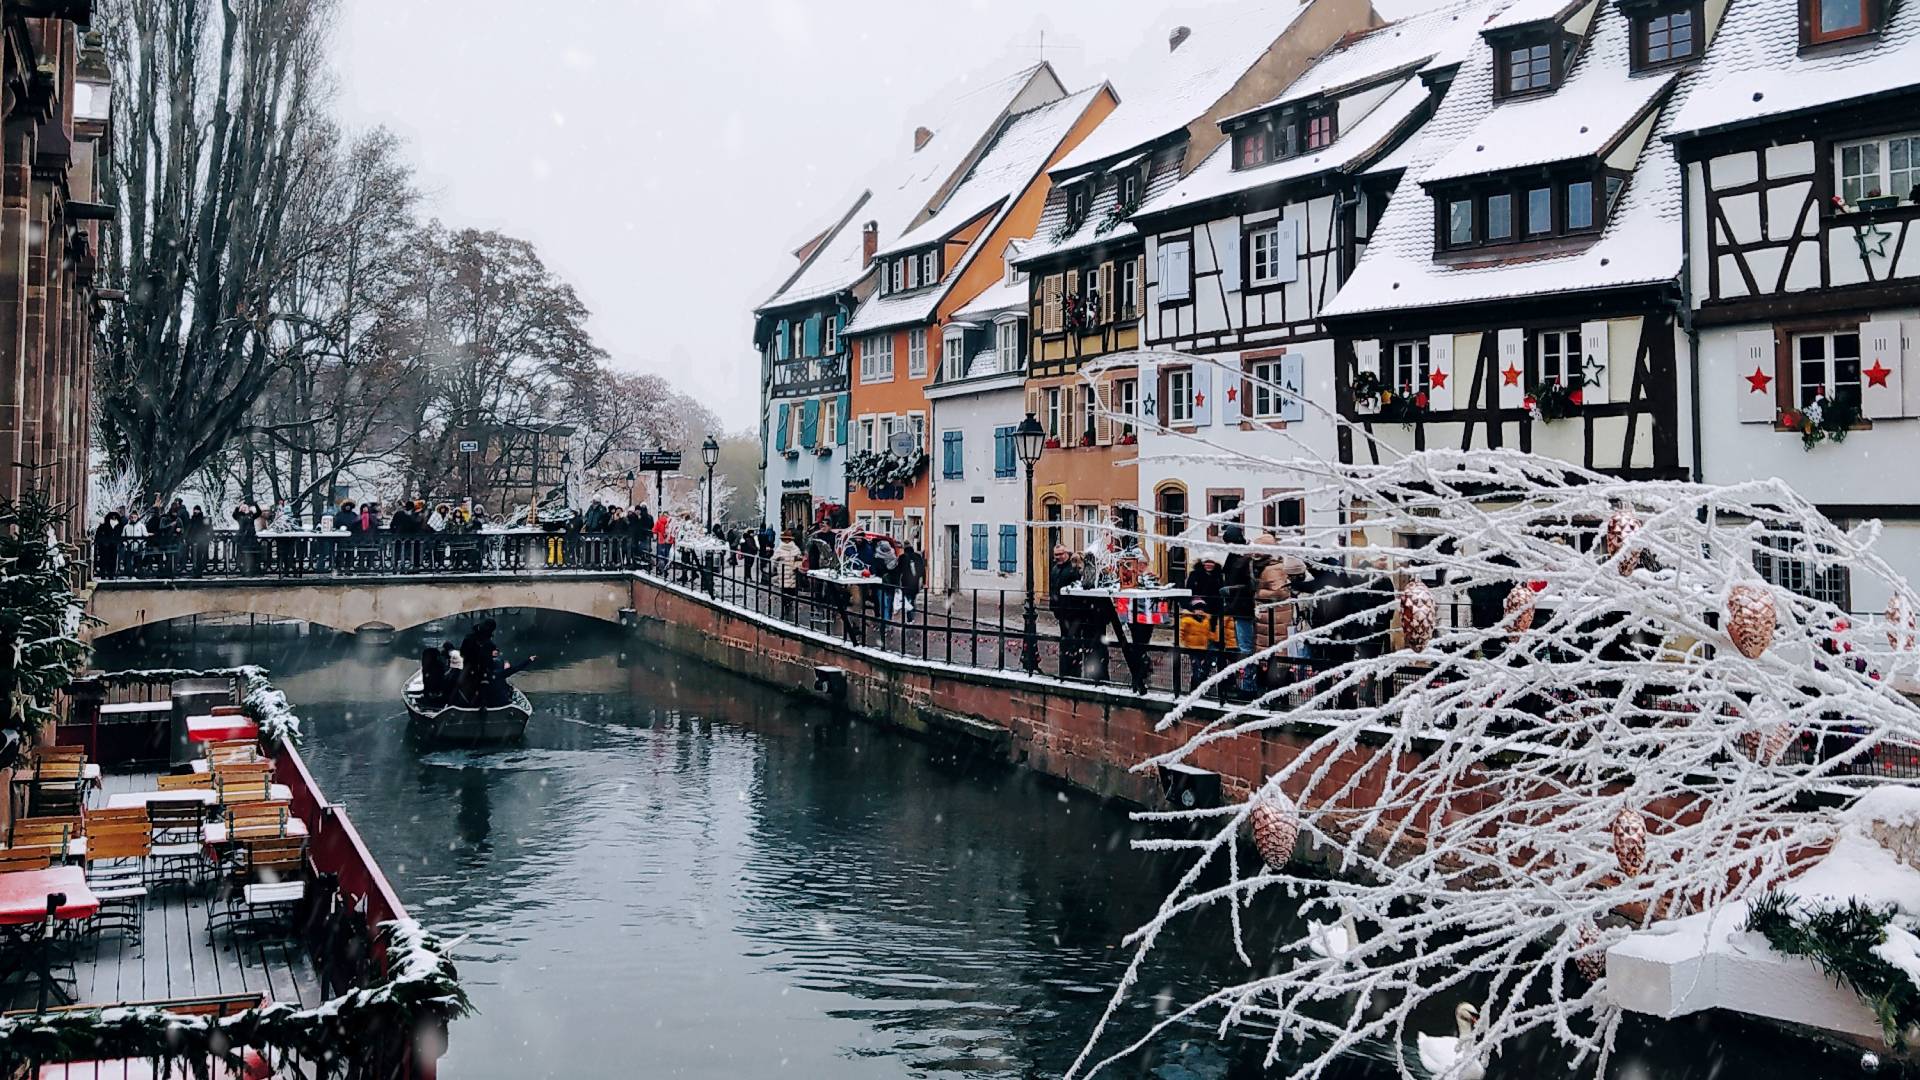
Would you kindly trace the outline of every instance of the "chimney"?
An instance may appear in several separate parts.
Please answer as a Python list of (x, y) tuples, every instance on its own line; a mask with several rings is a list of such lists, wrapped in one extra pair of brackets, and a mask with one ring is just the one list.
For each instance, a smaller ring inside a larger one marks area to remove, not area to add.
[(878, 230), (877, 221), (868, 221), (862, 228), (862, 263), (863, 269), (872, 265), (877, 250)]
[(1178, 49), (1191, 35), (1191, 28), (1183, 25), (1174, 27), (1169, 36), (1169, 51), (1172, 52)]
[(920, 126), (915, 129), (913, 139), (915, 152), (921, 150), (931, 139), (933, 135), (932, 131), (926, 127)]

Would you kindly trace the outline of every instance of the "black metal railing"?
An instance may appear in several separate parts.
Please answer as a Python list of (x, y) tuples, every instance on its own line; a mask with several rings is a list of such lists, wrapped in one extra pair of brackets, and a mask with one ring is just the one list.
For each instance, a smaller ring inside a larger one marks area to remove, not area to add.
[(562, 570), (615, 571), (639, 568), (642, 559), (655, 555), (652, 540), (620, 534), (517, 530), (509, 532), (427, 533), (313, 533), (265, 534), (247, 541), (234, 532), (219, 532), (200, 542), (124, 538), (116, 545), (94, 547), (97, 580), (343, 576), (483, 573), (535, 573)]

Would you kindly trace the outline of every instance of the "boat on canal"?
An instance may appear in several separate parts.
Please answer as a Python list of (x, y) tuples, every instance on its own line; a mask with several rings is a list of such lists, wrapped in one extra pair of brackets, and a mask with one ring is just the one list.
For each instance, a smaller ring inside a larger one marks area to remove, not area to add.
[(532, 705), (524, 693), (516, 687), (512, 688), (512, 697), (506, 704), (497, 706), (462, 706), (450, 702), (431, 703), (426, 700), (423, 675), (416, 672), (406, 685), (403, 695), (411, 728), (421, 737), (431, 742), (466, 745), (514, 742), (523, 739), (532, 714)]

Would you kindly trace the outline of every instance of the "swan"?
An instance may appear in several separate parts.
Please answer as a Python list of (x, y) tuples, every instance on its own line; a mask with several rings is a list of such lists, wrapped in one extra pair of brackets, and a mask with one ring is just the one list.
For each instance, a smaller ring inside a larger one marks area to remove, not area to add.
[(1433, 1036), (1423, 1033), (1416, 1033), (1417, 1048), (1422, 1065), (1433, 1075), (1451, 1080), (1484, 1080), (1487, 1068), (1484, 1058), (1471, 1058), (1473, 1037), (1480, 1015), (1478, 1009), (1469, 1002), (1461, 1002), (1455, 1011), (1459, 1036)]
[(1336, 923), (1307, 922), (1309, 948), (1318, 956), (1344, 962), (1359, 942), (1352, 913), (1344, 913)]

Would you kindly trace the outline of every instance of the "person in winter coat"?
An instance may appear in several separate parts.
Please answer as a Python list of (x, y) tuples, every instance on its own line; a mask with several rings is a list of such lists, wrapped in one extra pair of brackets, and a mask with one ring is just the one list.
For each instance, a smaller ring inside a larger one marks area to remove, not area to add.
[(664, 511), (654, 520), (653, 535), (659, 567), (663, 570), (671, 566), (672, 549), (674, 542), (674, 523), (670, 513)]
[(871, 591), (875, 597), (878, 617), (884, 622), (891, 619), (897, 605), (900, 586), (900, 558), (890, 539), (882, 538), (874, 542), (870, 567), (881, 581), (881, 587)]
[[(1212, 621), (1213, 647), (1217, 653), (1223, 645), (1222, 592), (1224, 584), (1224, 574), (1219, 556), (1214, 552), (1208, 551), (1203, 553), (1188, 574), (1186, 587), (1193, 595), (1193, 599), (1202, 601), (1202, 606)], [(1216, 666), (1219, 657), (1214, 658)]]
[(450, 509), (448, 504), (440, 503), (435, 506), (426, 523), (428, 531), (435, 533), (441, 533), (447, 529), (450, 518)]
[[(1252, 656), (1255, 646), (1256, 571), (1252, 554), (1235, 549), (1229, 552), (1222, 570), (1222, 586), (1221, 590), (1223, 647), (1230, 648), (1240, 659)], [(1230, 545), (1243, 546), (1247, 543), (1243, 530), (1237, 523), (1223, 528), (1222, 539)], [(1253, 692), (1256, 671), (1249, 665), (1242, 668), (1236, 682), (1242, 692)]]
[(1190, 672), (1190, 688), (1195, 689), (1215, 670), (1220, 653), (1219, 625), (1214, 614), (1209, 608), (1209, 601), (1197, 596), (1189, 600), (1180, 618), (1178, 632), (1178, 643), (1188, 660)]
[(1066, 545), (1056, 545), (1052, 552), (1052, 562), (1048, 571), (1049, 605), (1059, 629), (1060, 641), (1059, 656), (1060, 674), (1064, 677), (1076, 677), (1082, 674), (1085, 638), (1089, 635), (1090, 613), (1087, 599), (1063, 594), (1065, 589), (1082, 584), (1083, 569), (1081, 563)]
[(926, 573), (926, 563), (923, 555), (912, 542), (904, 543), (900, 558), (900, 585), (903, 601), (902, 619), (910, 618), (917, 608)]
[(335, 528), (343, 531), (357, 533), (360, 529), (361, 515), (351, 500), (343, 500), (333, 516), (333, 523)]
[(791, 531), (784, 531), (771, 556), (772, 579), (781, 596), (781, 619), (792, 622), (795, 618), (796, 602), (805, 558)]
[(121, 509), (117, 507), (106, 515), (94, 533), (94, 571), (99, 577), (108, 578), (119, 576), (120, 555), (125, 527), (125, 517)]

